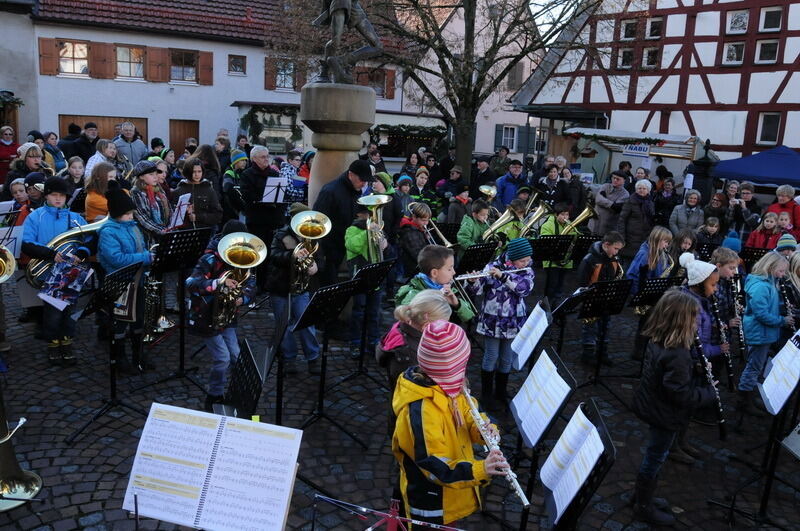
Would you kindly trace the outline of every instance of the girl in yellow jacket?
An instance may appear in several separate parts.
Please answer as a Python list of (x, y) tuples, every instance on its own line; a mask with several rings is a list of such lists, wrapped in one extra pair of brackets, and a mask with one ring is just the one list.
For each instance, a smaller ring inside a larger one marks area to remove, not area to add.
[(464, 393), (466, 367), (470, 356), (470, 344), (463, 329), (447, 321), (439, 320), (430, 323), (424, 328), (417, 355), (420, 367), (412, 367), (399, 377), (393, 398), (393, 408), (397, 418), (392, 444), (392, 450), (400, 466), (400, 484), (406, 517), (440, 525), (452, 523), (477, 511), (481, 507), (479, 487), (488, 484), (490, 476), (503, 475), (509, 467), (501, 451), (491, 451), (485, 460), (475, 459), (473, 444), (482, 443), (482, 437), (470, 414), (469, 398)]

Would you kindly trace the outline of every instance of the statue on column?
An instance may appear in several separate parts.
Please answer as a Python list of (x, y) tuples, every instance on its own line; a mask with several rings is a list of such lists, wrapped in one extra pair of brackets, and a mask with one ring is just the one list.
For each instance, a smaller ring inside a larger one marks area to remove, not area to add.
[[(315, 26), (331, 26), (331, 39), (326, 43), (319, 81), (349, 84), (353, 84), (352, 67), (358, 62), (378, 56), (383, 52), (383, 46), (374, 28), (368, 19), (366, 13), (358, 0), (323, 0), (323, 12), (311, 23)], [(345, 54), (341, 54), (341, 40), (346, 28), (357, 30), (368, 44), (352, 52)]]

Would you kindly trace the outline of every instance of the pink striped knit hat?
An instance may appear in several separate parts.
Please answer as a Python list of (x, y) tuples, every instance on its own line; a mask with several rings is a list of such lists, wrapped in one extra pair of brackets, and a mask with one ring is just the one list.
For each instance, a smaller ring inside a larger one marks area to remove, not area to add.
[(470, 343), (463, 329), (452, 323), (442, 320), (438, 320), (425, 325), (419, 345), (417, 355), (420, 368), (435, 382), (437, 383), (447, 396), (454, 398), (461, 393), (467, 365), (471, 351)]

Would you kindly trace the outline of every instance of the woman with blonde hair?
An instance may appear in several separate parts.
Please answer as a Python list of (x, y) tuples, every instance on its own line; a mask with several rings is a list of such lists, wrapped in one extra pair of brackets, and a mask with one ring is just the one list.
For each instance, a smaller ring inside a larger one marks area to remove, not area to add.
[(390, 389), (389, 404), (390, 413), (389, 418), (389, 436), (394, 432), (395, 418), (391, 405), (395, 384), (399, 376), (407, 369), (417, 364), (417, 351), (422, 332), (426, 324), (438, 320), (449, 320), (452, 312), (452, 308), (441, 291), (433, 289), (426, 289), (417, 293), (408, 304), (400, 305), (395, 309), (394, 316), (397, 320), (390, 329), (376, 345), (376, 359), (380, 366), (385, 367)]
[(686, 428), (692, 411), (713, 404), (716, 400), (714, 388), (709, 385), (697, 385), (698, 378), (695, 373), (706, 369), (698, 366), (691, 352), (697, 329), (697, 317), (700, 309), (696, 299), (691, 295), (677, 288), (672, 288), (666, 292), (655, 306), (642, 333), (649, 339), (639, 386), (634, 395), (632, 407), (634, 413), (649, 425), (649, 439), (637, 476), (633, 498), (634, 514), (638, 519), (654, 525), (673, 525), (675, 521), (666, 500), (653, 500), (660, 470), (669, 455), (670, 449), (678, 433)]

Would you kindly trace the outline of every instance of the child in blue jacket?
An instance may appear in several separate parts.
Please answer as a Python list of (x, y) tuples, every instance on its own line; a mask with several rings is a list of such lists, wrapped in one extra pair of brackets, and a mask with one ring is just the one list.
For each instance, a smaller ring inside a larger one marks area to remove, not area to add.
[[(23, 225), (22, 252), (31, 258), (56, 263), (69, 262), (76, 263), (84, 260), (93, 254), (92, 249), (96, 244), (96, 239), (91, 234), (68, 254), (59, 252), (49, 247), (47, 243), (60, 234), (87, 223), (80, 214), (72, 212), (65, 206), (68, 196), (67, 182), (57, 177), (49, 177), (44, 184), (45, 205), (35, 210), (27, 216)], [(43, 309), (43, 329), (45, 337), (48, 341), (48, 359), (53, 365), (74, 366), (77, 362), (71, 348), (77, 322), (71, 317), (73, 304), (61, 310), (45, 302)]]

